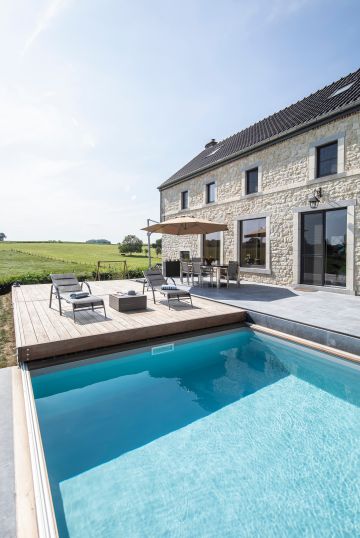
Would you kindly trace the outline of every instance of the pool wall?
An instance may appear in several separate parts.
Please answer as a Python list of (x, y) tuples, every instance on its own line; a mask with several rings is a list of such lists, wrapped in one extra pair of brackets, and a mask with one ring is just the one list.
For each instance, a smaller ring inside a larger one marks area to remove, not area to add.
[(353, 335), (346, 334), (332, 330), (325, 329), (308, 324), (301, 323), (284, 318), (249, 310), (246, 310), (246, 318), (247, 322), (279, 331), (284, 339), (288, 335), (295, 336), (309, 341), (357, 355), (360, 355), (360, 338)]

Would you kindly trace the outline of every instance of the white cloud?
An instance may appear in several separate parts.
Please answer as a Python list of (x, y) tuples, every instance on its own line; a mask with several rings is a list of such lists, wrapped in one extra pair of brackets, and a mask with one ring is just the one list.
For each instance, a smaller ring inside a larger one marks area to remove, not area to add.
[(35, 28), (27, 40), (24, 46), (22, 53), (24, 55), (32, 45), (42, 32), (48, 28), (51, 23), (61, 12), (64, 8), (69, 2), (69, 0), (51, 0), (45, 8), (41, 12), (38, 17)]

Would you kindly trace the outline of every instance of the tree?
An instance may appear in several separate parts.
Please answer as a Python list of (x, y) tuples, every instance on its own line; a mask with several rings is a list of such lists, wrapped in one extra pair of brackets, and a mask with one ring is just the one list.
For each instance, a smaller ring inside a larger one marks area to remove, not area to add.
[(106, 239), (91, 239), (86, 241), (87, 244), (111, 244), (111, 241), (110, 241)]
[(125, 254), (140, 253), (142, 252), (143, 244), (142, 240), (137, 237), (134, 235), (127, 235), (122, 242), (118, 246), (120, 254)]
[(6, 238), (6, 237), (5, 233), (0, 232), (0, 241), (4, 241)]
[(159, 256), (162, 252), (162, 240), (161, 238), (156, 240), (155, 245), (156, 255)]

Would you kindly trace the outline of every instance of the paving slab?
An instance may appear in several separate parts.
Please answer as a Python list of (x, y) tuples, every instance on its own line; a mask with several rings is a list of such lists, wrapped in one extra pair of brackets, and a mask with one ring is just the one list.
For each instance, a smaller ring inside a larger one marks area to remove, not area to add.
[(0, 369), (0, 466), (0, 536), (3, 538), (16, 538), (16, 515), (15, 492), (15, 476), (14, 453), (14, 445), (13, 440), (14, 436), (13, 425), (13, 409), (12, 386), (12, 368)]
[(304, 291), (288, 287), (272, 286), (246, 282), (242, 282), (239, 288), (232, 284), (228, 287), (215, 288), (194, 286), (189, 288), (194, 294), (248, 310), (280, 317), (290, 320), (353, 336), (360, 337), (360, 297), (325, 291)]

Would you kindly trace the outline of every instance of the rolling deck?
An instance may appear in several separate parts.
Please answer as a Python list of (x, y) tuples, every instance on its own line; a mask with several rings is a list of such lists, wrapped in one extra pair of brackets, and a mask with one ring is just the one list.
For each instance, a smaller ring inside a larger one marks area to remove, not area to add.
[(119, 312), (109, 307), (109, 294), (118, 291), (125, 291), (130, 288), (142, 292), (142, 284), (132, 281), (112, 281), (91, 282), (92, 293), (104, 299), (107, 312), (107, 320), (100, 311), (80, 311), (76, 313), (76, 324), (73, 320), (71, 307), (63, 301), (63, 317), (59, 314), (57, 300), (53, 300), (52, 309), (49, 308), (50, 284), (28, 285), (13, 288), (13, 301), (17, 352), (19, 361), (29, 361), (102, 348), (139, 341), (241, 322), (245, 320), (246, 311), (235, 307), (218, 303), (197, 297), (193, 297), (193, 309), (189, 304), (173, 302), (170, 311), (166, 302), (158, 292), (156, 296), (156, 305), (153, 301), (152, 294), (148, 292), (147, 310), (127, 312)]

